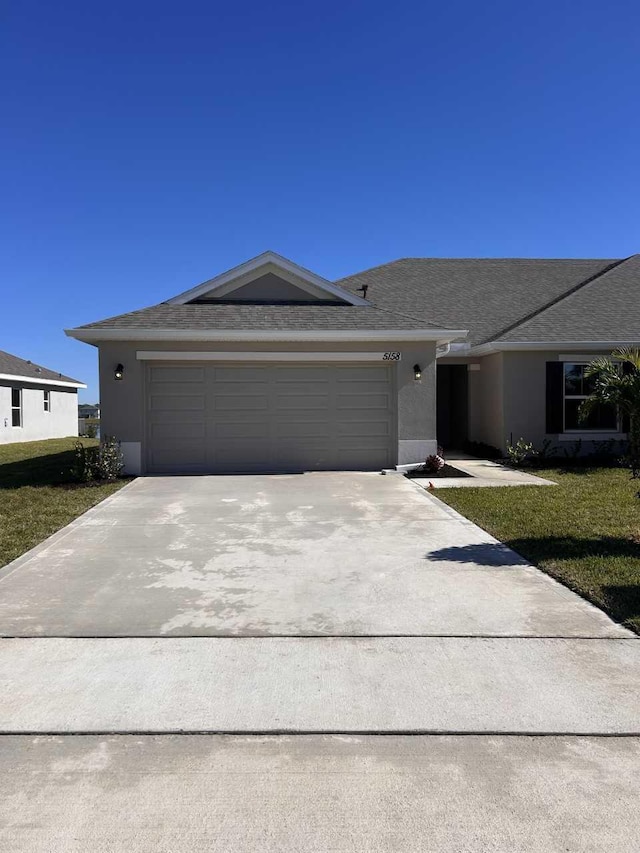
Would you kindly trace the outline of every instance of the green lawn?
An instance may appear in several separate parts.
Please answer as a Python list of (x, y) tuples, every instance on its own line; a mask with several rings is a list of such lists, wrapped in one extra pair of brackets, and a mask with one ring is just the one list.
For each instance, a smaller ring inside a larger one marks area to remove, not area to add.
[[(77, 484), (73, 482), (70, 471), (74, 457), (73, 448), (77, 439), (65, 438), (0, 446), (0, 567), (22, 554), (121, 487), (124, 481), (107, 484)], [(97, 445), (97, 440), (81, 439), (86, 446)]]
[(582, 595), (610, 614), (615, 620), (640, 633), (640, 499), (634, 496), (640, 489), (640, 481), (631, 481), (629, 471), (618, 469), (590, 468), (567, 470), (556, 468), (533, 472), (558, 483), (558, 487), (458, 488), (438, 490), (437, 497), (504, 542), (528, 560)]

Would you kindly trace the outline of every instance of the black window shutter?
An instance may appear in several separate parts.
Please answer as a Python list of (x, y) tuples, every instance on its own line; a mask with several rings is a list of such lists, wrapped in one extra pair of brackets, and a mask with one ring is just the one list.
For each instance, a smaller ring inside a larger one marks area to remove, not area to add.
[[(623, 414), (621, 420), (621, 431), (628, 434), (630, 430), (630, 418), (628, 414)], [(622, 371), (624, 375), (631, 373), (633, 369), (633, 365), (628, 362), (622, 362)]]
[(546, 431), (548, 434), (563, 433), (563, 394), (564, 366), (562, 362), (556, 361), (546, 362)]

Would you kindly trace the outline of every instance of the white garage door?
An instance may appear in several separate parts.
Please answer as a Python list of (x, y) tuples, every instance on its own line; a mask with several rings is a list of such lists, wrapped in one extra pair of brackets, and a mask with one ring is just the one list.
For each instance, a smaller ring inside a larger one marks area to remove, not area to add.
[(149, 472), (170, 473), (242, 471), (350, 470), (375, 470), (391, 465), (394, 439), (395, 399), (391, 365), (227, 365), (199, 363), (175, 364), (148, 364), (147, 371), (147, 461)]

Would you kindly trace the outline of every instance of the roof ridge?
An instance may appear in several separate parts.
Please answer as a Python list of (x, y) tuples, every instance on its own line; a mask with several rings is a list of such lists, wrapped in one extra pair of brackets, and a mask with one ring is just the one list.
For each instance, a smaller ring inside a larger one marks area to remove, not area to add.
[(373, 303), (370, 307), (389, 315), (393, 316), (402, 317), (420, 323), (424, 326), (436, 328), (441, 328), (443, 324), (436, 324), (422, 319), (422, 318), (403, 312), (387, 309), (374, 304)]
[(523, 317), (500, 330), (499, 332), (478, 342), (478, 345), (498, 340), (556, 305), (562, 302), (594, 281), (606, 275), (626, 262), (634, 255), (615, 261), (603, 269), (591, 275), (560, 295), (532, 311)]
[(338, 284), (346, 280), (377, 270), (387, 267), (404, 260), (410, 260), (410, 258), (406, 258), (398, 258), (391, 261), (376, 265), (372, 267), (361, 270), (351, 274), (334, 280), (334, 284)]
[(555, 263), (563, 262), (568, 263), (591, 263), (595, 261), (607, 261), (613, 263), (619, 263), (628, 259), (561, 257), (528, 257), (520, 256), (516, 257), (500, 256), (468, 257), (434, 256), (406, 256), (368, 268), (334, 280), (335, 284), (406, 261), (443, 261), (466, 262), (504, 262), (511, 263), (515, 262), (534, 263), (544, 262)]

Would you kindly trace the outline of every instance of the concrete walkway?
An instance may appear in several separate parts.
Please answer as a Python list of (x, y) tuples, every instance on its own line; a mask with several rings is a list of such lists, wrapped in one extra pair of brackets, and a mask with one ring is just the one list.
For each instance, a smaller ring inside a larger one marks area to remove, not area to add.
[(423, 487), (436, 489), (447, 488), (470, 487), (475, 488), (521, 486), (556, 486), (553, 481), (534, 475), (522, 470), (511, 468), (499, 462), (466, 457), (448, 459), (450, 465), (467, 474), (469, 477), (444, 477), (440, 478), (418, 477), (414, 478), (414, 482)]
[(0, 850), (10, 853), (121, 853), (185, 853), (197, 850), (294, 853), (457, 853), (636, 851), (640, 828), (640, 640), (403, 477), (371, 474), (312, 474), (297, 476), (147, 478), (136, 481), (0, 573), (0, 816)]

